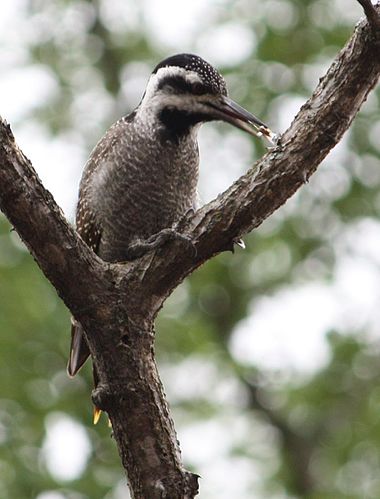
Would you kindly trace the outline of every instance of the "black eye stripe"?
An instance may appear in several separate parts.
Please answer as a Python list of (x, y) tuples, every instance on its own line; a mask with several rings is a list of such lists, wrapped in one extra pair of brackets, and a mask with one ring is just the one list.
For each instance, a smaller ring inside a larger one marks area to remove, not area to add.
[(196, 95), (201, 95), (207, 92), (212, 93), (212, 89), (205, 85), (199, 82), (196, 82), (192, 84), (192, 93)]
[(183, 78), (179, 76), (168, 76), (159, 82), (158, 86), (158, 90), (159, 90), (166, 86), (170, 86), (177, 90), (178, 91), (185, 93), (187, 92), (190, 93), (192, 92), (192, 87), (191, 83), (187, 81)]

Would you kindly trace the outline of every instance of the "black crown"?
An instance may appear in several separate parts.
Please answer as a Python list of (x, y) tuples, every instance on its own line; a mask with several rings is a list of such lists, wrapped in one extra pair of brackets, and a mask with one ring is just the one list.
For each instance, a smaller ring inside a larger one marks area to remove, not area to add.
[(183, 68), (187, 70), (196, 72), (201, 78), (204, 84), (212, 89), (213, 92), (224, 95), (227, 95), (227, 90), (225, 80), (213, 66), (197, 55), (186, 53), (181, 53), (169, 57), (160, 62), (154, 69), (152, 73), (156, 73), (161, 68), (173, 66)]

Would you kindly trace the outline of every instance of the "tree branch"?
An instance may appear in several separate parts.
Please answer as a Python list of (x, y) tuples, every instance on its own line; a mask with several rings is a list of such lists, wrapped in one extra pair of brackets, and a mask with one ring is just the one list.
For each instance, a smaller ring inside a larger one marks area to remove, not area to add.
[(372, 27), (374, 32), (375, 32), (377, 37), (379, 37), (380, 35), (380, 17), (375, 7), (372, 3), (371, 0), (357, 0), (362, 6), (369, 23)]
[(367, 21), (359, 24), (350, 40), (337, 57), (309, 100), (302, 108), (282, 138), (280, 145), (266, 155), (246, 174), (215, 200), (181, 222), (179, 229), (194, 240), (198, 256), (185, 253), (180, 243), (174, 241), (138, 260), (124, 264), (106, 264), (95, 255), (68, 224), (51, 196), (42, 186), (30, 163), (18, 148), (6, 123), (0, 122), (0, 206), (68, 307), (85, 328), (90, 349), (100, 377), (100, 384), (94, 396), (98, 406), (108, 412), (122, 461), (128, 475), (132, 495), (135, 499), (170, 497), (192, 499), (197, 493), (197, 477), (183, 470), (177, 439), (156, 367), (154, 356), (154, 318), (168, 295), (193, 270), (217, 253), (232, 248), (232, 241), (257, 227), (303, 185), (348, 128), (370, 90), (376, 85), (380, 72), (380, 55)]
[(281, 138), (281, 145), (268, 153), (249, 171), (220, 196), (197, 212), (193, 218), (182, 225), (182, 229), (196, 243), (197, 257), (195, 261), (190, 257), (184, 258), (182, 253), (173, 251), (167, 245), (159, 254), (163, 257), (138, 262), (137, 265), (145, 266), (145, 281), (153, 285), (155, 294), (167, 295), (187, 275), (198, 266), (217, 253), (231, 247), (231, 241), (242, 236), (257, 227), (289, 198), (306, 182), (327, 154), (339, 141), (350, 125), (370, 91), (378, 82), (380, 71), (380, 54), (367, 22), (363, 21), (357, 27), (352, 37), (333, 62), (327, 73), (320, 81), (312, 96), (302, 107), (289, 128)]
[(279, 411), (274, 410), (263, 403), (259, 393), (259, 386), (251, 379), (239, 373), (239, 378), (248, 393), (248, 408), (254, 411), (259, 411), (280, 434), (282, 451), (289, 461), (292, 472), (288, 478), (289, 481), (293, 482), (294, 492), (302, 497), (310, 497), (315, 490), (315, 486), (314, 479), (310, 470), (310, 464), (316, 442), (319, 435), (314, 433), (309, 433), (306, 437), (293, 429)]

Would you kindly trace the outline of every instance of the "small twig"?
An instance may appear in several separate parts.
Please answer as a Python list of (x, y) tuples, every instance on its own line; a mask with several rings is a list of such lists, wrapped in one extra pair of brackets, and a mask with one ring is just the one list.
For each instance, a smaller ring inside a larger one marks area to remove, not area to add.
[(377, 11), (375, 7), (372, 3), (371, 0), (357, 0), (361, 5), (362, 6), (369, 23), (373, 29), (376, 33), (376, 34), (380, 35), (380, 16)]

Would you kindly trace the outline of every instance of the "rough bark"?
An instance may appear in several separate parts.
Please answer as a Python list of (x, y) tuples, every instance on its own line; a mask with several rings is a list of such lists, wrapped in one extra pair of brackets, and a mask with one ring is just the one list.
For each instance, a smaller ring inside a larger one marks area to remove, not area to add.
[(357, 27), (352, 37), (334, 61), (329, 70), (282, 137), (280, 145), (268, 153), (246, 174), (215, 200), (181, 222), (180, 230), (193, 240), (198, 254), (187, 253), (178, 241), (170, 242), (158, 250), (135, 261), (123, 264), (108, 264), (99, 259), (86, 245), (67, 222), (48, 191), (44, 189), (30, 163), (18, 148), (8, 125), (0, 121), (0, 206), (27, 246), (43, 271), (73, 314), (86, 328), (89, 346), (100, 377), (100, 384), (93, 397), (97, 405), (109, 414), (120, 455), (129, 480), (132, 495), (135, 499), (176, 498), (194, 498), (198, 489), (197, 476), (183, 470), (176, 434), (154, 360), (154, 319), (166, 298), (180, 282), (196, 268), (216, 254), (232, 247), (232, 241), (257, 227), (303, 185), (348, 128), (370, 90), (376, 85), (380, 72), (380, 50), (377, 42), (376, 23), (372, 19), (371, 26), (364, 20)]

